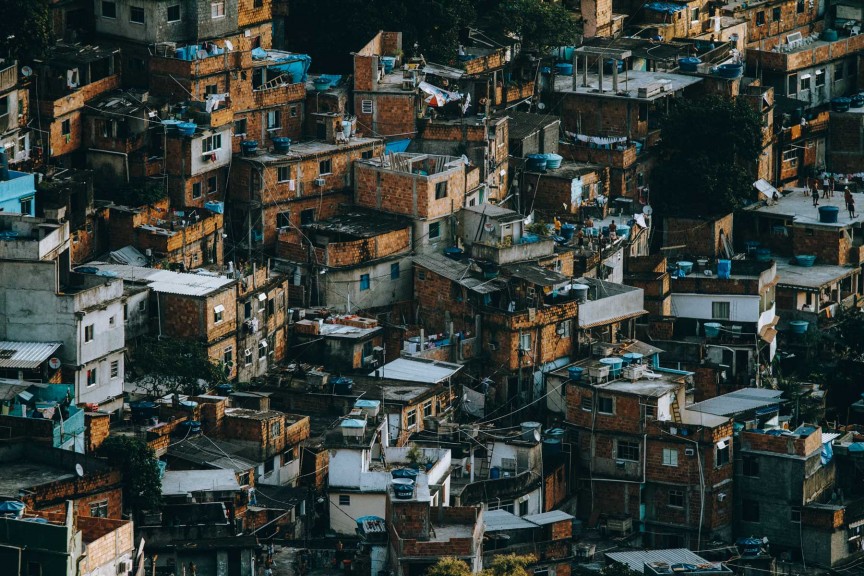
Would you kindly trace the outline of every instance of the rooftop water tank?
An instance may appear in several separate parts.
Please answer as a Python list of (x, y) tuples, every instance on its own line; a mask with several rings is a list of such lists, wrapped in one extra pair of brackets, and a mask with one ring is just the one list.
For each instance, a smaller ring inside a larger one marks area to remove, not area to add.
[(584, 284), (573, 284), (571, 287), (571, 291), (575, 292), (575, 296), (578, 303), (583, 303), (587, 302), (589, 286)]
[(527, 441), (536, 441), (539, 437), (540, 431), (542, 424), (538, 422), (529, 421), (527, 422), (523, 422), (521, 425), (522, 438)]

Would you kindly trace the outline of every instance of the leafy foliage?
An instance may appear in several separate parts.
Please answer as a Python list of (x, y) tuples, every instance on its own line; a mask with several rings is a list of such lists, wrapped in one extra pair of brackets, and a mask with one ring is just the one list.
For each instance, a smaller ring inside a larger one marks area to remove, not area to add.
[(124, 202), (131, 206), (142, 206), (151, 204), (166, 197), (168, 193), (163, 182), (151, 180), (137, 180), (129, 183), (122, 190), (124, 198)]
[(119, 467), (122, 472), (124, 480), (124, 502), (127, 508), (135, 511), (151, 509), (158, 507), (161, 501), (161, 479), (155, 451), (142, 440), (130, 436), (112, 435), (107, 438), (98, 449), (98, 455), (109, 460), (112, 465)]
[(663, 120), (661, 128), (662, 141), (659, 147), (659, 157), (652, 175), (651, 190), (652, 204), (664, 214), (694, 217), (724, 214), (741, 207), (750, 198), (755, 164), (761, 152), (762, 126), (761, 119), (745, 100), (710, 96), (693, 100), (689, 99), (675, 100), (671, 111)]
[(489, 30), (505, 34), (511, 34), (521, 39), (524, 47), (538, 49), (542, 52), (551, 47), (573, 44), (576, 40), (577, 29), (569, 11), (559, 3), (546, 2), (535, 0), (503, 0), (494, 2), (495, 6), (491, 7)]
[(433, 566), (427, 572), (427, 576), (472, 576), (472, 571), (468, 564), (462, 560), (454, 557), (443, 557)]
[(530, 555), (505, 554), (507, 555), (499, 555), (495, 556), (488, 568), (483, 571), (483, 576), (529, 576), (530, 572), (526, 568), (537, 561), (537, 557)]
[(8, 54), (22, 63), (28, 63), (44, 55), (47, 48), (53, 44), (53, 38), (49, 0), (28, 0), (23, 2), (19, 0), (0, 0), (0, 14), (4, 15), (0, 21), (0, 52), (4, 57)]
[(205, 381), (209, 387), (226, 381), (225, 367), (216, 363), (208, 357), (206, 350), (202, 344), (193, 341), (183, 340), (148, 338), (137, 347), (131, 363), (131, 371), (138, 384), (152, 396), (161, 396), (174, 393), (193, 394), (200, 392), (200, 380)]
[(641, 573), (634, 570), (625, 565), (617, 563), (613, 563), (604, 567), (601, 571), (601, 576), (640, 576)]

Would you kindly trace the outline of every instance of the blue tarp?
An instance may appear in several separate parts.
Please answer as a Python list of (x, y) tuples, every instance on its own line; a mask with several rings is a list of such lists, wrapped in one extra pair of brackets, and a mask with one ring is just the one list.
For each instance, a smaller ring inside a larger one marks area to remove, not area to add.
[(341, 81), (343, 77), (342, 75), (321, 74), (319, 77), (330, 81), (330, 86), (333, 87), (338, 86)]
[(821, 461), (822, 465), (826, 465), (830, 462), (833, 457), (833, 450), (831, 442), (829, 441), (822, 444)]
[(269, 70), (274, 70), (285, 73), (290, 75), (293, 83), (305, 82), (307, 78), (307, 73), (311, 63), (311, 57), (304, 54), (291, 54), (283, 58), (279, 58), (274, 65), (268, 67)]
[(389, 142), (385, 146), (385, 151), (388, 153), (400, 153), (406, 151), (411, 141), (410, 139), (402, 139)]
[(851, 443), (848, 448), (848, 451), (851, 452), (857, 453), (864, 452), (864, 443), (860, 442), (855, 442), (857, 443)]
[(681, 5), (672, 3), (664, 2), (651, 2), (645, 5), (646, 9), (651, 10), (657, 12), (663, 12), (668, 14), (672, 14), (684, 10), (686, 7), (686, 5)]

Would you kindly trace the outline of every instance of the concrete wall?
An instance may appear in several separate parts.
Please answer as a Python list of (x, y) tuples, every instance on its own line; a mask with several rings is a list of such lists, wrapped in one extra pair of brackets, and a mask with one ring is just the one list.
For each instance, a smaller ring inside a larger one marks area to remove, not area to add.
[[(196, 4), (206, 5), (209, 11), (209, 1), (185, 0), (146, 2), (131, 0), (115, 0), (116, 18), (108, 18), (103, 15), (101, 0), (94, 0), (95, 27), (97, 33), (120, 37), (143, 43), (152, 43), (170, 41), (182, 43), (190, 39), (194, 40), (194, 22), (197, 18)], [(130, 22), (130, 6), (143, 7), (145, 16), (143, 25)], [(179, 5), (181, 17), (179, 21), (168, 22), (168, 6)], [(226, 4), (226, 8), (233, 2), (229, 0)], [(234, 0), (235, 12), (236, 18), (236, 0)]]
[[(412, 293), (412, 276), (413, 264), (410, 257), (399, 257), (343, 270), (329, 270), (323, 277), (319, 277), (326, 305), (336, 312), (347, 312), (386, 306), (396, 301), (410, 300)], [(360, 275), (368, 275), (370, 280), (369, 289), (361, 290)], [(391, 278), (391, 267), (394, 263), (399, 265), (399, 277), (395, 279)]]
[(686, 294), (672, 293), (672, 308), (677, 317), (694, 318), (708, 321), (712, 321), (712, 302), (728, 302), (730, 306), (730, 316), (729, 321), (746, 322), (758, 322), (760, 315), (759, 307), (760, 303), (760, 296)]
[(345, 492), (350, 498), (350, 505), (339, 505), (339, 499), (340, 493), (334, 490), (330, 490), (329, 498), (330, 529), (338, 534), (355, 535), (357, 524), (355, 518), (371, 515), (384, 518), (386, 509), (386, 496), (383, 492), (379, 494), (377, 493), (362, 494), (354, 492)]

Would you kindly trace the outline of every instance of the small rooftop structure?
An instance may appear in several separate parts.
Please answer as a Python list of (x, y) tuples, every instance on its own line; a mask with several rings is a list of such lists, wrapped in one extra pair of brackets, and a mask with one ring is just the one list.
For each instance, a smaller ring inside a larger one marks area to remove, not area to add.
[[(462, 366), (457, 364), (420, 358), (399, 358), (381, 367), (377, 372), (382, 376), (389, 379), (428, 384), (435, 384), (449, 380), (453, 376), (461, 370)], [(368, 376), (376, 376), (375, 371)]]
[(420, 176), (428, 176), (457, 168), (465, 164), (464, 159), (449, 156), (404, 152), (389, 154), (381, 158), (374, 158), (358, 161), (382, 169), (413, 174)]
[[(861, 225), (864, 221), (864, 213), (860, 209), (854, 218), (850, 218), (844, 203), (843, 190), (838, 190), (832, 199), (820, 199), (819, 206), (814, 208), (811, 195), (802, 188), (786, 188), (787, 194), (775, 202), (754, 204), (747, 208), (761, 215), (786, 220), (791, 219), (793, 225), (802, 225), (827, 228), (845, 228), (856, 224)], [(836, 206), (839, 210), (835, 222), (826, 222), (820, 221), (820, 213), (818, 209), (826, 206)]]
[(303, 228), (312, 232), (329, 236), (337, 236), (339, 241), (351, 239), (371, 238), (384, 233), (402, 229), (410, 226), (410, 221), (406, 218), (402, 218), (394, 215), (378, 212), (369, 212), (353, 208), (350, 212), (332, 217), (328, 219), (304, 225)]
[(810, 267), (804, 267), (777, 260), (778, 286), (801, 289), (807, 291), (818, 292), (822, 287), (833, 284), (849, 276), (859, 273), (860, 267), (851, 267), (821, 264)]
[(583, 86), (581, 72), (574, 88), (574, 79), (569, 76), (557, 76), (555, 83), (555, 92), (585, 96), (636, 100), (648, 102), (668, 97), (677, 92), (700, 82), (702, 78), (678, 74), (629, 70), (618, 77), (618, 92), (613, 91), (613, 77), (603, 77), (602, 92), (600, 90), (600, 79), (595, 72), (589, 72), (587, 86)]

